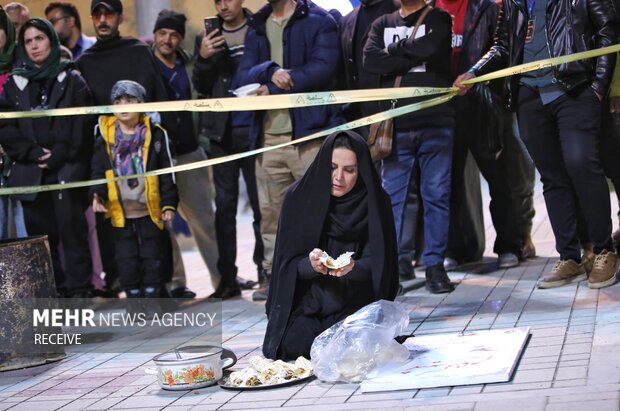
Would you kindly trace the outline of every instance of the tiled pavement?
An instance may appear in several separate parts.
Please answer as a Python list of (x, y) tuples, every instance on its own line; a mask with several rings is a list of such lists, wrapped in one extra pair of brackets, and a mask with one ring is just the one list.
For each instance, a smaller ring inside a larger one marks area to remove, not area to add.
[[(509, 270), (494, 270), (494, 260), (490, 257), (482, 264), (450, 276), (461, 283), (450, 295), (432, 296), (422, 289), (411, 292), (399, 300), (412, 307), (410, 330), (417, 335), (526, 326), (530, 327), (532, 336), (511, 382), (506, 383), (362, 394), (357, 384), (329, 384), (316, 381), (283, 389), (251, 392), (232, 392), (213, 387), (187, 392), (166, 392), (159, 389), (154, 377), (145, 375), (144, 368), (150, 364), (149, 357), (126, 354), (89, 354), (75, 355), (57, 364), (0, 374), (0, 410), (73, 410), (136, 409), (197, 410), (265, 409), (334, 410), (348, 409), (519, 411), (566, 411), (575, 410), (620, 411), (620, 284), (601, 290), (590, 290), (585, 282), (549, 290), (535, 289), (536, 280), (551, 269), (554, 259), (553, 241), (539, 189), (534, 237), (540, 257)], [(258, 353), (266, 323), (263, 304), (250, 302), (250, 292), (244, 292), (243, 299), (224, 302), (224, 344), (235, 351), (241, 359), (236, 367), (244, 367), (250, 354)], [(202, 297), (210, 294), (206, 271), (195, 251), (186, 251), (184, 257), (191, 285)], [(251, 250), (252, 237), (248, 215), (240, 218), (240, 272), (252, 277)], [(489, 221), (487, 255), (491, 256), (493, 230)]]

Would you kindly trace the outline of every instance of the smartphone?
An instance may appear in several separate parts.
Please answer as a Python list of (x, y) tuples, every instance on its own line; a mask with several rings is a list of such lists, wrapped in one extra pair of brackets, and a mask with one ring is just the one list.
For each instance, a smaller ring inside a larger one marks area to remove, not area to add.
[(204, 19), (204, 23), (205, 29), (207, 33), (214, 31), (216, 29), (220, 29), (220, 22), (218, 17), (216, 16), (212, 16), (214, 17), (208, 17)]

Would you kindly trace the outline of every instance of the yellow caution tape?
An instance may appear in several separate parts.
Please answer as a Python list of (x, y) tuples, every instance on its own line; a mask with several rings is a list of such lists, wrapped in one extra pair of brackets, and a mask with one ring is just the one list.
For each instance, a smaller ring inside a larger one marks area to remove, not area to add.
[(216, 112), (247, 111), (298, 108), (325, 105), (342, 104), (429, 96), (447, 93), (450, 88), (414, 87), (359, 90), (305, 93), (244, 97), (238, 98), (234, 97), (190, 100), (184, 100), (131, 104), (119, 106), (112, 105), (55, 109), (0, 113), (0, 119), (12, 119), (59, 116), (110, 114), (117, 112), (169, 112), (192, 111), (211, 111)]
[(237, 160), (296, 144), (302, 143), (329, 135), (334, 132), (349, 130), (388, 119), (397, 117), (447, 102), (455, 96), (457, 92), (451, 92), (445, 95), (417, 103), (393, 109), (366, 117), (301, 138), (277, 145), (219, 158), (205, 160), (179, 166), (175, 166), (147, 172), (147, 173), (128, 176), (120, 176), (113, 178), (45, 185), (4, 188), (0, 188), (0, 195), (27, 194), (84, 187), (104, 184), (108, 182), (160, 175), (191, 170)]
[[(410, 87), (399, 88), (306, 93), (264, 96), (177, 101), (123, 105), (122, 112), (146, 112), (157, 111), (161, 112), (182, 111), (246, 111), (303, 107), (332, 104), (338, 104), (417, 97), (444, 94), (435, 98), (376, 114), (279, 145), (261, 148), (243, 153), (153, 171), (137, 175), (116, 177), (112, 179), (104, 179), (58, 184), (20, 187), (0, 188), (0, 195), (26, 194), (90, 186), (104, 184), (109, 181), (116, 181), (186, 171), (228, 162), (316, 139), (338, 131), (350, 130), (417, 111), (447, 102), (457, 94), (457, 88), (438, 88)], [(620, 52), (620, 44), (599, 49), (518, 65), (464, 81), (463, 84), (474, 84), (550, 67), (574, 61), (596, 57), (607, 54)], [(37, 111), (0, 113), (0, 119), (77, 115), (109, 114), (119, 110), (119, 106), (96, 106), (88, 107), (43, 110)]]
[(515, 66), (500, 70), (464, 81), (463, 84), (471, 84), (488, 81), (520, 74), (541, 69), (547, 68), (575, 61), (597, 57), (602, 55), (620, 52), (620, 44), (615, 45), (579, 53), (531, 62)]

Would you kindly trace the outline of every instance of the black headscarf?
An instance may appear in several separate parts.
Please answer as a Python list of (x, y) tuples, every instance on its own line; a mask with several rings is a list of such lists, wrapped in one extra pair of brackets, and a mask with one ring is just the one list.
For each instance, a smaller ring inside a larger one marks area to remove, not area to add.
[[(306, 258), (311, 250), (318, 246), (327, 229), (340, 242), (355, 241), (350, 237), (357, 234), (353, 226), (363, 230), (367, 229), (371, 253), (372, 285), (374, 298), (392, 300), (396, 297), (398, 285), (397, 254), (397, 243), (390, 199), (383, 189), (370, 156), (366, 142), (362, 137), (351, 131), (333, 133), (324, 142), (317, 156), (302, 178), (289, 189), (284, 198), (277, 234), (269, 296), (266, 306), (269, 321), (263, 345), (263, 354), (269, 358), (275, 358), (292, 311), (298, 273), (297, 268), (301, 259)], [(331, 197), (332, 154), (336, 137), (347, 136), (357, 157), (358, 169), (358, 182), (351, 192), (340, 198)], [(367, 210), (364, 215), (360, 210)]]
[[(25, 22), (20, 30), (18, 40), (18, 57), (23, 63), (23, 67), (16, 68), (12, 73), (35, 81), (42, 80), (57, 76), (61, 72), (69, 68), (74, 66), (73, 62), (65, 60), (61, 60), (60, 45), (59, 39), (51, 23), (44, 19), (34, 18)], [(33, 27), (41, 31), (50, 39), (51, 51), (46, 61), (39, 67), (34, 64), (26, 52), (24, 42), (25, 31), (31, 27)]]

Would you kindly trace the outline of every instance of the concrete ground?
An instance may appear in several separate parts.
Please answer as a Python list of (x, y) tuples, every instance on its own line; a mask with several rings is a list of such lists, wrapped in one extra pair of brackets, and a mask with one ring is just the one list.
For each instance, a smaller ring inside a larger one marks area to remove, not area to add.
[[(398, 299), (414, 307), (409, 330), (418, 335), (529, 326), (532, 334), (512, 381), (505, 383), (362, 394), (358, 384), (332, 384), (316, 381), (281, 389), (250, 392), (225, 391), (216, 386), (187, 392), (168, 392), (160, 390), (154, 376), (144, 375), (144, 368), (152, 364), (149, 357), (127, 354), (86, 354), (74, 355), (56, 364), (16, 371), (0, 373), (0, 410), (93, 410), (116, 409), (218, 410), (251, 409), (348, 410), (352, 409), (518, 411), (566, 411), (575, 410), (620, 411), (620, 285), (598, 290), (590, 290), (585, 282), (542, 291), (535, 287), (538, 278), (550, 271), (557, 256), (540, 189), (537, 187), (534, 238), (539, 257), (512, 269), (496, 270), (492, 247), (494, 232), (487, 213), (487, 257), (483, 263), (450, 275), (461, 283), (450, 295), (431, 295), (423, 289), (413, 291)], [(236, 368), (246, 367), (249, 356), (259, 353), (266, 324), (264, 304), (251, 302), (251, 291), (244, 291), (242, 298), (224, 302), (223, 344), (235, 351), (240, 360)], [(248, 278), (256, 277), (251, 258), (253, 242), (249, 214), (241, 213), (239, 221), (239, 275)], [(191, 249), (183, 252), (190, 285), (202, 298), (212, 292), (205, 267), (196, 251)]]

